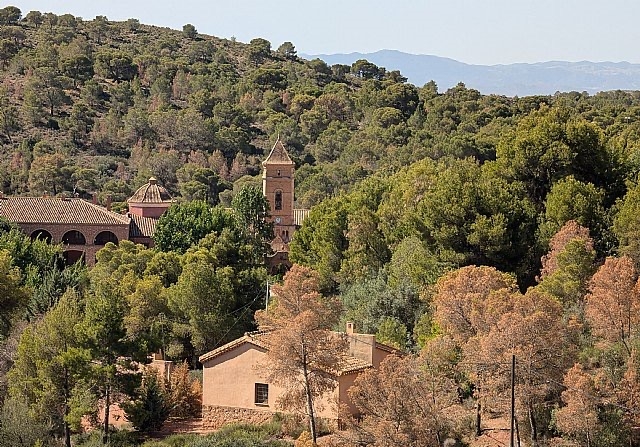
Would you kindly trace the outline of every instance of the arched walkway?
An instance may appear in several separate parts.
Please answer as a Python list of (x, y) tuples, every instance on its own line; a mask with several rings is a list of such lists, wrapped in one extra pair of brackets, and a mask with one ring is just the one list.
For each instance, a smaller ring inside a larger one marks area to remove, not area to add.
[(84, 262), (84, 252), (80, 250), (67, 250), (63, 252), (63, 254), (64, 260), (66, 265), (72, 265), (79, 261)]
[(84, 235), (80, 231), (76, 230), (70, 230), (63, 235), (62, 242), (63, 244), (72, 245), (86, 245), (86, 239)]
[(105, 245), (109, 242), (111, 242), (117, 245), (118, 243), (118, 239), (116, 235), (112, 232), (110, 231), (102, 231), (96, 235), (94, 242), (94, 245), (104, 246)]
[(42, 229), (38, 229), (38, 230), (33, 231), (30, 236), (32, 240), (41, 240), (50, 243), (52, 242), (52, 235), (46, 230)]

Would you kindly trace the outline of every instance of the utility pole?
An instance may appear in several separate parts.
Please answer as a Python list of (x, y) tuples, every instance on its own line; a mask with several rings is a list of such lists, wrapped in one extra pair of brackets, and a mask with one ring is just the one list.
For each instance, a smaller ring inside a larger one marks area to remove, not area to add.
[(510, 436), (510, 447), (515, 447), (514, 442), (514, 434), (515, 412), (515, 366), (516, 360), (515, 355), (512, 355), (511, 374), (511, 405)]
[(269, 298), (270, 292), (269, 281), (267, 280), (266, 284), (266, 288), (265, 305), (265, 310), (268, 310)]

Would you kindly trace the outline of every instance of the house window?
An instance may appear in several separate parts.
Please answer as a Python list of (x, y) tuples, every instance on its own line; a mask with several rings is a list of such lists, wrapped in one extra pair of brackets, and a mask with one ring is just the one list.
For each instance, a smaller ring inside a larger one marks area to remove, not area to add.
[(275, 201), (274, 206), (275, 204), (275, 210), (281, 210), (282, 208), (282, 192), (280, 191), (276, 191), (275, 194)]
[(268, 384), (259, 383), (255, 383), (255, 405), (268, 405)]

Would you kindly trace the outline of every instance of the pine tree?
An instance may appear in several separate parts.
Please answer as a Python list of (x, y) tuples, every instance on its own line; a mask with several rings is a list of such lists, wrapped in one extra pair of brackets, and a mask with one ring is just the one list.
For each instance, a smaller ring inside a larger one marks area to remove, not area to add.
[(158, 431), (163, 425), (170, 413), (170, 400), (167, 394), (166, 386), (156, 370), (148, 368), (145, 373), (140, 388), (137, 390), (135, 398), (132, 402), (124, 403), (122, 405), (128, 419), (137, 430), (147, 432)]

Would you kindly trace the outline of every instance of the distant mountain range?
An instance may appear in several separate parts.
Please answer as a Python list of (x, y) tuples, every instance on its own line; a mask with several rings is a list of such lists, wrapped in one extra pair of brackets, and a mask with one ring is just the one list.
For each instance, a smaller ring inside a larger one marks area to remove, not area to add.
[(337, 64), (351, 64), (360, 59), (365, 59), (388, 70), (398, 70), (414, 84), (421, 86), (433, 79), (437, 84), (439, 91), (443, 92), (460, 82), (464, 82), (467, 87), (476, 89), (485, 94), (498, 94), (510, 96), (549, 95), (557, 92), (584, 91), (591, 93), (610, 90), (640, 90), (640, 64), (633, 64), (626, 62), (572, 62), (556, 61), (536, 63), (522, 63), (502, 65), (471, 65), (447, 58), (429, 55), (415, 55), (393, 50), (382, 50), (372, 53), (327, 54), (309, 55), (301, 54), (300, 56), (309, 59), (320, 58), (330, 65)]

